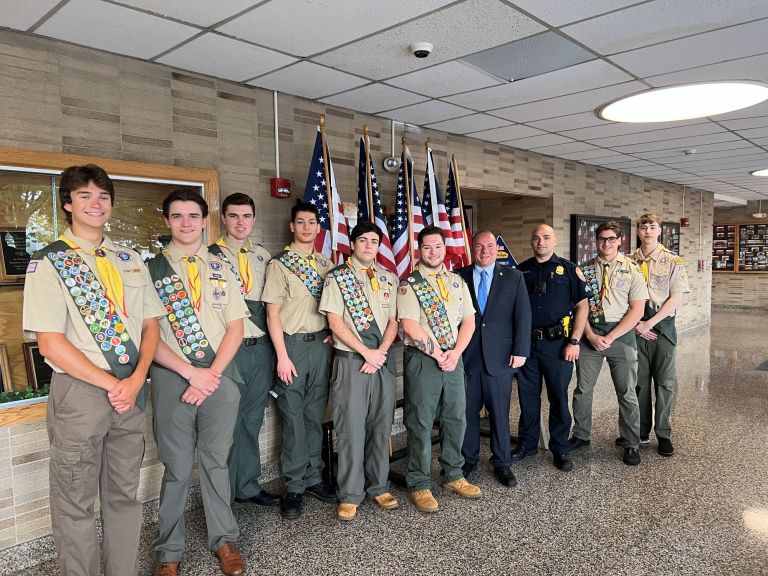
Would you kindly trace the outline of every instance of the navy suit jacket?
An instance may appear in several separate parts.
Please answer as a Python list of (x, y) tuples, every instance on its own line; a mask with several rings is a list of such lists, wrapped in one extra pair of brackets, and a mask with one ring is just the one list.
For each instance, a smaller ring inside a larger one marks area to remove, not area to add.
[(483, 367), (494, 377), (513, 376), (517, 370), (509, 366), (511, 356), (530, 357), (531, 331), (531, 311), (528, 294), (523, 274), (517, 270), (497, 264), (494, 267), (493, 278), (484, 313), (480, 314), (473, 278), (474, 265), (464, 267), (456, 271), (468, 285), (476, 312), (475, 321), (475, 330), (469, 344), (462, 355), (465, 369), (468, 373), (479, 373)]

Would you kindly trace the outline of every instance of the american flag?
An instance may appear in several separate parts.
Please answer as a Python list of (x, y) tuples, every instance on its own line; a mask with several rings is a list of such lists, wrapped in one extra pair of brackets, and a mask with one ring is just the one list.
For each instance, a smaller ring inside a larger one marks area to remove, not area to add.
[(449, 216), (451, 235), (450, 239), (446, 238), (446, 251), (451, 269), (455, 269), (469, 264), (471, 260), (471, 255), (469, 252), (469, 242), (465, 228), (461, 205), (459, 197), (458, 182), (458, 177), (456, 173), (456, 167), (454, 159), (452, 157), (449, 167), (449, 174), (446, 189), (446, 209)]
[[(373, 207), (373, 221), (382, 233), (382, 237), (377, 256), (377, 263), (396, 274), (396, 268), (394, 255), (382, 209), (380, 196), (372, 159), (366, 153), (365, 139), (360, 137), (360, 152), (358, 186), (358, 222), (370, 221), (369, 192), (371, 192)], [(366, 168), (366, 158), (369, 158), (370, 182), (370, 191), (368, 185), (368, 172)]]
[(453, 244), (453, 239), (450, 227), (449, 219), (442, 198), (434, 167), (434, 163), (431, 148), (427, 148), (427, 164), (425, 172), (424, 189), (422, 204), (424, 221), (425, 226), (434, 225), (442, 229), (445, 233), (446, 255), (445, 260), (448, 264), (450, 255), (448, 250)]
[[(318, 208), (321, 230), (315, 241), (315, 250), (332, 259), (333, 252), (337, 253), (337, 263), (343, 261), (343, 256), (351, 254), (346, 218), (344, 217), (342, 204), (339, 196), (331, 163), (330, 151), (318, 125), (316, 140), (304, 194), (304, 201), (313, 204)], [(323, 148), (324, 144), (328, 166), (328, 171), (331, 187), (331, 198), (329, 199), (324, 167)], [(334, 230), (331, 227), (331, 216), (328, 205), (332, 206)]]
[[(417, 260), (418, 234), (423, 228), (422, 210), (413, 176), (413, 162), (409, 151), (406, 146), (402, 155), (397, 187), (395, 221), (394, 225), (393, 246), (398, 275), (401, 279), (410, 273)], [(413, 239), (414, 254), (409, 254), (409, 239), (408, 235), (409, 227), (409, 202), (411, 217), (410, 228)], [(410, 190), (406, 190), (406, 173), (409, 186)]]

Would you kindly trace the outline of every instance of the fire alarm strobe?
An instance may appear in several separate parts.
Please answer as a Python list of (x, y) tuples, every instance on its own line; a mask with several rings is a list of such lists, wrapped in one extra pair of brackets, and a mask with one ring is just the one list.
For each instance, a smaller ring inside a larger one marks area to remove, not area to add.
[(291, 193), (291, 180), (283, 178), (272, 178), (270, 181), (270, 186), (271, 196), (277, 198), (289, 198)]

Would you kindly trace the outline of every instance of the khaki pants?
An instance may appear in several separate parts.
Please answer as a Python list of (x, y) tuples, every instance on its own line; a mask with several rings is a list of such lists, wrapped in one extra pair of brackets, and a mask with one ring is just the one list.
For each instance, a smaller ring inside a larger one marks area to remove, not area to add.
[[(653, 425), (657, 438), (671, 439), (671, 430), (670, 419), (675, 387), (675, 346), (665, 336), (659, 335), (657, 339), (651, 341), (638, 337), (638, 379), (636, 389), (640, 410), (640, 435), (648, 438)], [(655, 413), (652, 399), (652, 388), (655, 399)]]
[(144, 453), (144, 413), (136, 407), (126, 414), (117, 414), (109, 403), (106, 391), (64, 374), (55, 373), (53, 377), (47, 408), (47, 426), (50, 443), (50, 502), (53, 533), (62, 576), (98, 576), (102, 573), (94, 509), (96, 498), (100, 491), (104, 541), (103, 565), (105, 576), (133, 576), (138, 572), (137, 555), (143, 507), (137, 497), (140, 467)]

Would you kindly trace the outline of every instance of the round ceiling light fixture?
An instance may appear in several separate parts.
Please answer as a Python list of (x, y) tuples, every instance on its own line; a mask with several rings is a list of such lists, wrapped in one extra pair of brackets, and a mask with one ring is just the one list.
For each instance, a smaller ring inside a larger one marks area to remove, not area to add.
[(640, 123), (678, 121), (713, 116), (745, 108), (768, 100), (768, 86), (753, 81), (730, 81), (726, 82), (711, 82), (656, 88), (621, 98), (606, 104), (596, 110), (596, 115), (602, 119), (617, 122)]
[(764, 177), (768, 177), (768, 169), (761, 169), (759, 170), (752, 171), (749, 173), (753, 176)]

